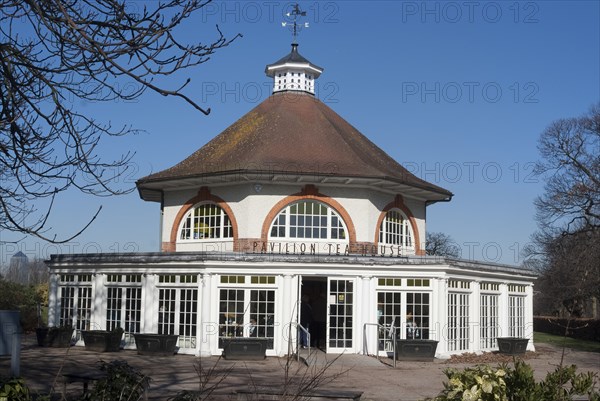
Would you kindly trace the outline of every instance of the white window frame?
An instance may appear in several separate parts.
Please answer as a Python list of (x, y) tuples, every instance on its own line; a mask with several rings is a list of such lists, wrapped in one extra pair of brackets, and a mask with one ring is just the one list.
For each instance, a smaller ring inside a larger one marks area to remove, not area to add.
[[(124, 328), (124, 339), (126, 345), (133, 345), (135, 341), (134, 334), (141, 332), (141, 327), (143, 320), (143, 301), (144, 297), (142, 283), (142, 274), (108, 274), (106, 282), (106, 330), (112, 330), (118, 327)], [(110, 304), (113, 308), (108, 308)]]
[(402, 292), (398, 290), (389, 290), (385, 288), (381, 288), (376, 292), (377, 298), (377, 312), (379, 328), (378, 329), (378, 337), (379, 351), (384, 351), (389, 352), (393, 351), (394, 331), (401, 328), (402, 308)]
[(480, 349), (492, 349), (497, 347), (497, 343), (496, 340), (498, 336), (500, 328), (499, 321), (499, 317), (500, 293), (480, 293)]
[[(405, 292), (405, 299), (403, 299), (405, 307), (405, 319), (409, 311), (413, 316), (413, 320), (416, 325), (417, 333), (414, 338), (425, 339), (431, 339), (431, 325), (432, 311), (431, 307), (432, 299), (432, 293), (428, 291), (421, 291), (414, 287)], [(402, 338), (408, 338), (412, 328), (408, 326), (408, 322), (403, 322)]]
[(199, 284), (200, 280), (197, 274), (159, 274), (157, 277), (157, 289), (158, 309), (157, 316), (159, 334), (179, 335), (178, 339), (177, 346), (183, 349), (187, 349), (196, 350), (199, 343), (198, 338), (200, 327), (200, 291)]
[(327, 292), (329, 296), (328, 321), (326, 328), (327, 352), (336, 353), (342, 353), (347, 351), (353, 349), (355, 342), (355, 327), (354, 323), (356, 314), (356, 281), (349, 277), (328, 276)]
[[(277, 306), (276, 302), (278, 293), (277, 276), (269, 275), (265, 276), (259, 275), (246, 276), (242, 275), (222, 275), (219, 279), (218, 291), (219, 301), (219, 308), (218, 312), (219, 318), (219, 349), (226, 338), (258, 336), (267, 339), (267, 350), (275, 349), (276, 338), (275, 334), (278, 324), (274, 321), (277, 314)], [(250, 334), (251, 319), (257, 320), (255, 325), (257, 334)], [(266, 299), (255, 299), (253, 295), (269, 294)], [(253, 306), (259, 309), (253, 311)], [(227, 294), (225, 298), (221, 296)]]
[[(291, 203), (282, 208), (271, 223), (269, 230), (269, 239), (278, 240), (286, 240), (306, 242), (323, 242), (348, 243), (348, 230), (344, 220), (335, 209), (326, 203), (311, 199), (302, 199)], [(326, 214), (296, 213), (292, 213), (292, 208), (304, 203), (305, 204), (315, 204), (326, 209)], [(296, 230), (312, 230), (318, 230), (319, 235), (315, 237), (311, 231), (311, 236), (299, 236)], [(316, 218), (326, 218), (326, 225), (312, 225), (306, 224), (308, 220), (318, 219)], [(274, 229), (279, 230), (283, 229), (283, 235), (274, 235)], [(319, 231), (325, 229), (326, 237), (321, 237)], [(338, 239), (332, 234), (334, 230), (339, 230)], [(334, 226), (336, 219), (339, 225)], [(293, 220), (296, 220), (297, 224), (292, 224)], [(301, 219), (305, 224), (299, 223)]]
[[(377, 293), (378, 322), (381, 326), (378, 331), (379, 351), (389, 351), (393, 350), (391, 342), (394, 330), (397, 338), (408, 339), (410, 329), (406, 320), (408, 312), (412, 313), (414, 322), (416, 326), (416, 337), (422, 339), (431, 339), (433, 335), (431, 326), (432, 312), (431, 306), (432, 302), (431, 279), (414, 277), (399, 277), (379, 276), (377, 280), (376, 295)], [(392, 298), (391, 302), (380, 298)], [(380, 313), (379, 311), (381, 307), (386, 308)]]
[(158, 287), (159, 305), (158, 318), (159, 334), (178, 335), (178, 347), (188, 349), (196, 349), (199, 328), (198, 319), (199, 293), (198, 288), (192, 287), (168, 287)]
[[(398, 208), (393, 208), (386, 212), (379, 228), (379, 245), (387, 245), (400, 246), (405, 253), (409, 252), (414, 254), (415, 250), (415, 246), (414, 233), (410, 221), (402, 210)], [(390, 221), (394, 217), (400, 221)]]
[(91, 324), (90, 320), (92, 311), (92, 274), (61, 274), (59, 284), (59, 326), (70, 326), (76, 329), (75, 337), (78, 341), (81, 337), (81, 331), (90, 329)]
[(525, 335), (525, 312), (526, 298), (523, 294), (515, 295), (511, 294), (509, 297), (509, 306), (508, 310), (509, 318), (509, 337), (518, 337), (523, 338)]
[(467, 292), (457, 292), (453, 291), (448, 293), (448, 333), (447, 338), (449, 351), (465, 351), (469, 349), (470, 339), (469, 312), (469, 302), (470, 294)]
[[(231, 218), (223, 208), (217, 204), (209, 201), (196, 204), (186, 213), (180, 224), (178, 231), (177, 242), (184, 242), (229, 241), (233, 239), (233, 227)], [(217, 213), (200, 216), (196, 216), (197, 210), (206, 207), (214, 207)], [(218, 224), (210, 224), (212, 219), (220, 218)], [(204, 228), (200, 228), (200, 225), (196, 226), (196, 221), (200, 224), (207, 224)], [(200, 232), (205, 230), (208, 231), (209, 235)], [(219, 236), (213, 236), (218, 229)], [(184, 230), (189, 231), (187, 236)]]

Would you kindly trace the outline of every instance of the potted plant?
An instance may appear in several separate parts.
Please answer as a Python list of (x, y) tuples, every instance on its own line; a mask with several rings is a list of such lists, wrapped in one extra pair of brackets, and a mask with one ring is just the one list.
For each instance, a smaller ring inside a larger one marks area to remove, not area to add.
[(497, 341), (499, 352), (505, 354), (512, 355), (525, 354), (529, 338), (513, 337), (498, 337)]
[(176, 347), (178, 339), (178, 335), (159, 334), (147, 333), (138, 333), (134, 334), (137, 352), (140, 355), (162, 355), (164, 356), (176, 354)]
[(124, 331), (121, 327), (117, 327), (112, 330), (86, 330), (82, 331), (82, 335), (86, 349), (97, 352), (118, 352), (120, 349), (122, 336)]

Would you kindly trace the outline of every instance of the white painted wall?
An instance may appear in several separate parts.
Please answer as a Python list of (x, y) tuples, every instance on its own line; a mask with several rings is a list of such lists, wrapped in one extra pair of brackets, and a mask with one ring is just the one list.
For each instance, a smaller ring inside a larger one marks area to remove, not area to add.
[[(254, 183), (234, 184), (226, 186), (216, 186), (210, 188), (212, 194), (221, 198), (229, 205), (232, 210), (238, 225), (238, 238), (260, 238), (263, 224), (268, 214), (277, 203), (290, 195), (301, 192), (303, 185), (298, 185), (263, 183), (260, 192), (256, 191)], [(383, 208), (395, 199), (393, 195), (366, 188), (318, 186), (319, 192), (334, 199), (344, 207), (350, 216), (356, 230), (356, 240), (360, 242), (374, 242), (377, 229), (377, 222)], [(165, 193), (162, 241), (166, 242), (170, 241), (171, 229), (177, 215), (183, 204), (197, 195), (197, 190), (182, 190)], [(425, 241), (425, 202), (418, 200), (406, 198), (405, 203), (412, 213), (416, 220), (422, 247)], [(177, 251), (187, 251), (206, 250), (207, 242), (185, 242), (178, 243)], [(214, 250), (230, 251), (231, 249), (227, 244), (222, 242), (209, 245)]]
[[(448, 290), (447, 279), (457, 279), (471, 281), (471, 286), (468, 292), (472, 294), (470, 319), (473, 327), (478, 327), (480, 306), (479, 285), (481, 281), (496, 283), (500, 285), (501, 300), (499, 310), (500, 335), (506, 336), (508, 332), (508, 284), (513, 283), (527, 286), (523, 295), (526, 299), (526, 325), (530, 324), (532, 315), (530, 306), (533, 296), (530, 278), (515, 276), (509, 271), (482, 271), (476, 267), (459, 271), (455, 267), (444, 264), (419, 264), (369, 265), (346, 263), (321, 263), (316, 259), (307, 258), (305, 263), (291, 263), (266, 259), (261, 262), (216, 260), (172, 262), (168, 261), (146, 264), (95, 264), (52, 266), (50, 293), (50, 322), (57, 322), (60, 311), (60, 274), (94, 274), (93, 284), (92, 322), (97, 323), (93, 328), (105, 328), (107, 274), (143, 274), (142, 287), (141, 332), (157, 332), (158, 280), (156, 274), (198, 274), (198, 340), (196, 349), (186, 349), (179, 352), (203, 355), (218, 355), (219, 289), (232, 286), (220, 282), (220, 275), (248, 275), (259, 274), (276, 276), (276, 281), (272, 288), (276, 290), (275, 321), (277, 325), (274, 347), (268, 354), (283, 356), (287, 351), (287, 330), (282, 332), (290, 321), (294, 321), (298, 296), (298, 284), (301, 277), (314, 276), (326, 276), (354, 280), (354, 293), (353, 346), (350, 352), (364, 353), (363, 344), (364, 323), (377, 323), (376, 311), (378, 286), (377, 277), (426, 278), (431, 280), (431, 287), (427, 289), (401, 287), (398, 291), (430, 292), (430, 338), (439, 340), (437, 356), (443, 358), (460, 352), (447, 350), (446, 338), (448, 319), (446, 302)], [(377, 347), (376, 328), (368, 326), (366, 341), (368, 353), (373, 354)], [(478, 339), (474, 335), (469, 352), (481, 351)], [(250, 288), (246, 285), (233, 285), (237, 288)], [(531, 341), (527, 349), (535, 350)]]

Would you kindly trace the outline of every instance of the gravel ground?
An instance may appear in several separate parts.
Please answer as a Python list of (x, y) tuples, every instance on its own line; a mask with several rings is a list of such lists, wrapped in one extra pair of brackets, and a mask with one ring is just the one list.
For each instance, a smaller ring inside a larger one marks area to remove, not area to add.
[[(226, 361), (216, 357), (200, 358), (189, 355), (179, 355), (163, 357), (140, 356), (134, 351), (124, 350), (117, 353), (97, 353), (86, 351), (82, 346), (65, 349), (37, 347), (31, 338), (27, 338), (21, 352), (21, 374), (32, 389), (46, 393), (53, 385), (58, 394), (63, 394), (62, 373), (94, 371), (98, 360), (125, 360), (152, 378), (148, 396), (148, 400), (166, 400), (182, 390), (197, 390), (199, 381), (195, 367), (200, 361), (205, 369), (216, 365), (215, 374), (232, 369), (211, 399), (217, 401), (237, 400), (236, 390), (260, 387), (272, 388), (283, 387), (286, 379), (284, 358), (270, 357), (262, 361)], [(292, 360), (287, 380), (294, 379), (298, 382), (306, 381), (319, 373), (326, 364), (330, 364), (321, 377), (333, 380), (322, 387), (329, 389), (359, 391), (363, 393), (362, 401), (413, 401), (435, 396), (440, 392), (445, 376), (443, 371), (449, 367), (461, 368), (483, 363), (494, 365), (513, 362), (513, 357), (494, 353), (480, 355), (468, 354), (431, 362), (416, 362), (398, 361), (395, 369), (391, 360), (359, 355), (343, 355), (334, 361), (335, 356), (315, 350), (311, 368)], [(524, 357), (534, 370), (537, 380), (544, 378), (547, 372), (554, 370), (561, 360), (563, 350), (546, 344), (536, 344), (536, 352), (528, 352)], [(592, 371), (600, 374), (600, 353), (594, 353), (566, 350), (563, 364), (576, 364), (581, 371)], [(83, 391), (81, 383), (68, 384), (64, 395), (72, 400)], [(0, 360), (0, 375), (7, 374), (11, 361), (3, 356)]]

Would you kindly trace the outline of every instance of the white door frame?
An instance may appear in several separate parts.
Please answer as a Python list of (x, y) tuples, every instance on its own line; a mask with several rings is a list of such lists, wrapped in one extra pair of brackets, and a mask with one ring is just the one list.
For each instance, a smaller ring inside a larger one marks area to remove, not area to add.
[[(327, 300), (328, 298), (326, 337), (327, 353), (333, 353), (354, 352), (355, 342), (358, 337), (355, 332), (356, 306), (356, 281), (354, 278), (334, 276), (329, 276), (327, 279)], [(345, 282), (343, 288), (332, 288), (332, 284), (337, 284), (340, 282)], [(336, 338), (331, 338), (332, 330), (337, 330), (336, 334)], [(349, 284), (351, 289), (347, 290)], [(337, 325), (332, 328), (332, 324)]]

